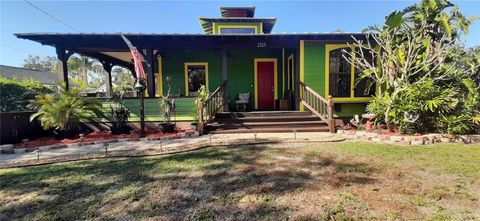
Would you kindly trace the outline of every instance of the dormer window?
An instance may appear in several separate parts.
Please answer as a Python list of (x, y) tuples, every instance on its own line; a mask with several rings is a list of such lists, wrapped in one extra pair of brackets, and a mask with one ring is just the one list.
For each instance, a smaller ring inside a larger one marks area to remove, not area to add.
[(200, 23), (203, 29), (206, 34), (267, 34), (271, 33), (273, 27), (276, 21), (276, 18), (254, 18), (255, 11), (255, 7), (221, 7), (220, 10), (221, 14), (221, 18), (211, 18), (199, 17)]
[(256, 33), (255, 28), (220, 28), (220, 34), (254, 34)]

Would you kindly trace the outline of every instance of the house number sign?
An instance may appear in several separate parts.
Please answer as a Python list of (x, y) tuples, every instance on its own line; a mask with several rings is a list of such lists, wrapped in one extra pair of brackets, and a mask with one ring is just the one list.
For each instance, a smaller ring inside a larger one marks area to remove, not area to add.
[(258, 42), (257, 45), (258, 48), (265, 48), (267, 46), (266, 42)]

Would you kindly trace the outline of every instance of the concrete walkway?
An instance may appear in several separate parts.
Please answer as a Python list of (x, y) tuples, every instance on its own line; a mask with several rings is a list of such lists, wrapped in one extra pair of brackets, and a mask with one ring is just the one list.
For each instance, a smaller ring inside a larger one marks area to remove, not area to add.
[[(142, 141), (129, 141), (125, 142), (109, 143), (108, 147), (108, 151), (129, 151), (133, 150), (138, 151), (142, 151), (168, 149), (174, 149), (178, 147), (193, 145), (201, 143), (211, 143), (217, 145), (238, 142), (243, 143), (247, 143), (255, 141), (255, 135), (257, 141), (286, 142), (328, 142), (345, 140), (341, 135), (322, 132), (306, 132), (304, 133), (276, 133), (240, 134), (219, 134), (177, 139)], [(56, 149), (44, 150), (39, 153), (41, 159), (57, 158), (78, 155), (96, 153), (104, 153), (105, 151), (103, 144), (91, 144), (93, 145), (78, 146)], [(0, 154), (0, 164), (5, 163), (19, 162), (33, 160), (37, 160), (37, 152), (26, 152), (28, 153), (14, 154)]]

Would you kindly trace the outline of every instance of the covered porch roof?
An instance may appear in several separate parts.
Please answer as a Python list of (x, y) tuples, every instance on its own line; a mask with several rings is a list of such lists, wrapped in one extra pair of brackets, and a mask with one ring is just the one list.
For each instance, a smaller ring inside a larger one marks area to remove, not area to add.
[[(240, 35), (224, 34), (211, 35), (203, 34), (168, 34), (146, 33), (121, 33), (125, 36), (139, 49), (154, 49), (160, 51), (168, 49), (228, 49), (251, 48), (258, 48), (258, 43), (263, 43), (262, 48), (298, 48), (300, 40), (312, 40), (325, 41), (329, 43), (340, 42), (352, 42), (354, 37), (358, 39), (366, 39), (365, 33), (312, 33), (270, 34), (244, 34)], [(47, 45), (81, 54), (102, 60), (106, 60), (121, 66), (130, 66), (132, 58), (126, 45), (120, 36), (120, 33), (19, 33), (14, 35), (19, 38), (34, 41), (43, 45)]]

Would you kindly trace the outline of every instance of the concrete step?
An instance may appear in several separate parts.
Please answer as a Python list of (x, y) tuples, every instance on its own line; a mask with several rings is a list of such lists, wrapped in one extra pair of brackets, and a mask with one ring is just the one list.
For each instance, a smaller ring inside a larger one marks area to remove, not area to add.
[(279, 122), (300, 121), (317, 121), (321, 119), (315, 115), (288, 115), (286, 116), (254, 116), (242, 117), (236, 118), (238, 117), (216, 119), (217, 122), (226, 124), (227, 123), (249, 122)]
[(263, 117), (284, 116), (307, 116), (312, 115), (312, 113), (307, 111), (255, 111), (251, 112), (223, 112), (217, 113), (216, 118), (217, 119), (229, 119), (234, 118), (253, 117)]
[(226, 129), (220, 129), (209, 131), (207, 132), (210, 134), (225, 134), (246, 133), (253, 133), (254, 131), (257, 133), (285, 133), (292, 132), (293, 134), (293, 129), (295, 129), (297, 133), (298, 132), (327, 132), (329, 131), (328, 127), (324, 126), (325, 127), (316, 127), (294, 128), (290, 128), (286, 127), (278, 128), (258, 128), (252, 129), (248, 128)]
[(215, 122), (209, 125), (214, 128), (232, 128), (245, 127), (250, 128), (271, 127), (286, 127), (293, 128), (295, 127), (300, 128), (304, 127), (321, 126), (326, 126), (327, 124), (323, 121), (284, 121), (280, 122), (247, 122), (229, 123), (225, 123)]

